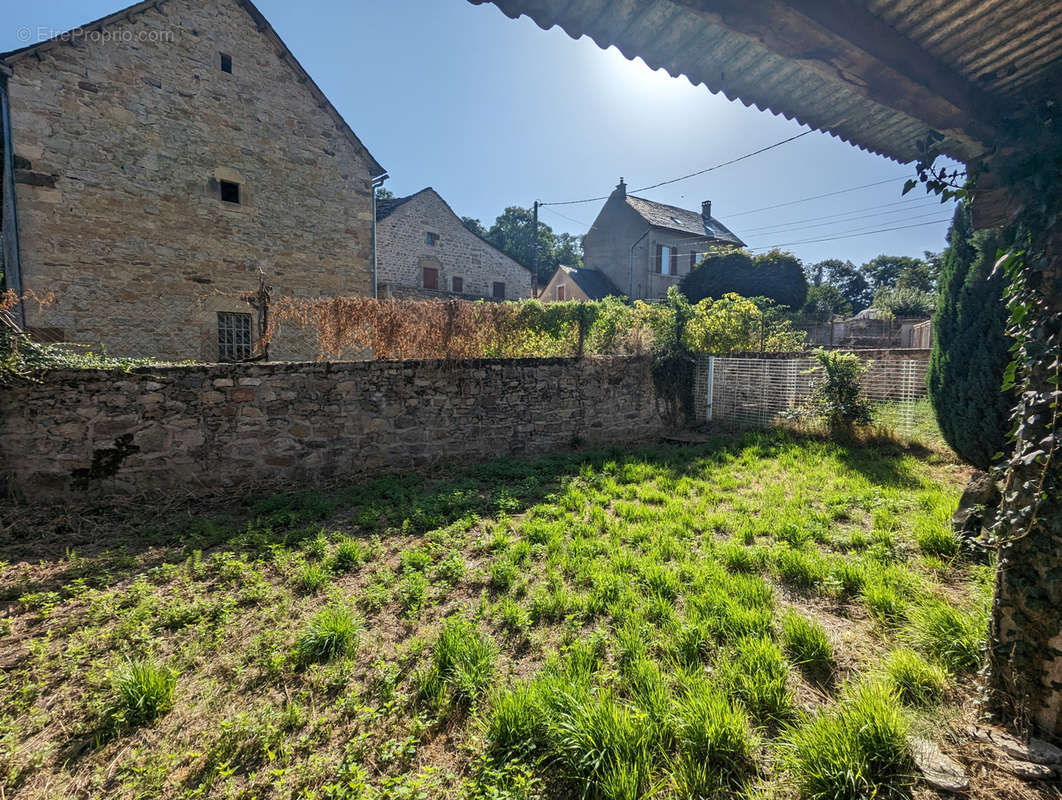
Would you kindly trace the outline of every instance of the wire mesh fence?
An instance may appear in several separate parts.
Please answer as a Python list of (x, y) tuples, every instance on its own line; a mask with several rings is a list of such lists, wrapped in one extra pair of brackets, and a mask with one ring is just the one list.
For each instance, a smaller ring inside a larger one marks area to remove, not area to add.
[[(821, 369), (814, 358), (805, 356), (761, 357), (701, 355), (698, 360), (694, 392), (699, 419), (728, 427), (763, 427), (780, 426), (820, 429), (826, 425), (815, 403), (815, 384), (822, 379)], [(922, 439), (934, 445), (939, 439), (926, 394), (926, 360), (897, 357), (864, 359), (867, 368), (861, 380), (862, 391), (872, 408), (872, 424), (877, 429), (905, 439)]]

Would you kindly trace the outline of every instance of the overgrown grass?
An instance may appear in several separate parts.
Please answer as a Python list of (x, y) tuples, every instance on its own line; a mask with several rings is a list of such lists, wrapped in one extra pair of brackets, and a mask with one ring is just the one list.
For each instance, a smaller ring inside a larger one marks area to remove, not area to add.
[(859, 798), (905, 798), (914, 778), (907, 737), (909, 723), (902, 711), (897, 697), (879, 683), (857, 687), (833, 709), (823, 712), (805, 724), (794, 729), (790, 736), (790, 766), (802, 796), (808, 800), (855, 800)]
[[(773, 434), (751, 434), (697, 445), (495, 461), (433, 480), (411, 476), (262, 497), (232, 498), (214, 508), (188, 508), (164, 520), (85, 512), (86, 543), (40, 535), (41, 519), (15, 527), (0, 556), (0, 589), (11, 604), (0, 631), (10, 645), (0, 688), (0, 778), (5, 796), (221, 797), (664, 798), (731, 796), (889, 797), (912, 780), (901, 740), (910, 715), (926, 728), (943, 715), (962, 716), (974, 689), (962, 678), (980, 663), (989, 569), (968, 565), (939, 541), (963, 478), (946, 460), (925, 461), (897, 447), (852, 447)], [(156, 701), (118, 700), (121, 665), (146, 653), (156, 654), (130, 688)], [(100, 737), (101, 715), (115, 723)]]
[(125, 662), (115, 671), (112, 681), (115, 695), (115, 699), (108, 715), (112, 723), (118, 726), (126, 725), (137, 726), (152, 722), (169, 711), (173, 706), (177, 675), (168, 667), (147, 659), (138, 659)]

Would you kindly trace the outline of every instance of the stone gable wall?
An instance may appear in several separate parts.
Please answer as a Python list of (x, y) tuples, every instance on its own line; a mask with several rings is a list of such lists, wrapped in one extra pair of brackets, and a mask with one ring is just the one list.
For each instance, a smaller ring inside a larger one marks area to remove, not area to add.
[[(107, 26), (109, 40), (64, 42), (13, 62), (10, 88), (24, 287), (39, 294), (54, 293), (54, 302), (43, 308), (27, 303), (27, 324), (44, 338), (105, 345), (112, 354), (153, 356), (168, 360), (217, 361), (217, 312), (252, 310), (238, 295), (256, 290), (261, 269), (276, 296), (366, 295), (371, 293), (371, 158), (339, 126), (273, 42), (236, 0), (172, 0)], [(270, 348), (273, 359), (312, 358), (317, 354), (308, 337), (281, 337)], [(237, 206), (220, 199), (219, 180), (240, 181), (243, 202)], [(232, 56), (232, 74), (221, 71), (220, 53)]]
[[(532, 279), (530, 271), (468, 230), (439, 196), (432, 191), (425, 191), (397, 208), (377, 225), (377, 262), (380, 296), (406, 296), (399, 287), (422, 289), (423, 266), (439, 269), (439, 290), (451, 294), (453, 277), (463, 278), (462, 296), (492, 297), (494, 281), (506, 283), (506, 299), (530, 298)], [(427, 235), (430, 231), (440, 237), (434, 246), (427, 243)]]
[(91, 466), (94, 453), (113, 447), (125, 435), (138, 450), (123, 461), (114, 478), (92, 481), (91, 494), (162, 490), (202, 493), (254, 483), (310, 483), (323, 479), (379, 474), (568, 448), (577, 442), (595, 445), (621, 444), (656, 436), (664, 427), (647, 357), (597, 357), (577, 359), (287, 363), (139, 368), (133, 371), (66, 371), (47, 374), (42, 382), (0, 389), (0, 490), (32, 499), (73, 496), (72, 471)]

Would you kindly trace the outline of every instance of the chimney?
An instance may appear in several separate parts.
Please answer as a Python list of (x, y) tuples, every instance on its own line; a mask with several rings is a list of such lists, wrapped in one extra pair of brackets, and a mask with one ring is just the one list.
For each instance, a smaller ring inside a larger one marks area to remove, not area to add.
[(626, 197), (626, 185), (624, 181), (623, 177), (621, 177), (615, 191), (618, 192), (621, 197)]
[(711, 214), (712, 200), (706, 200), (702, 202), (701, 207), (702, 220), (707, 224), (711, 222)]

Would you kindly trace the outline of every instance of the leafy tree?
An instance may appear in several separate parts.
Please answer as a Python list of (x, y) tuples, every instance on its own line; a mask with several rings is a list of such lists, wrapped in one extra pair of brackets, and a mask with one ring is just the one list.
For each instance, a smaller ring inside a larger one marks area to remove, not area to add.
[(852, 312), (858, 312), (868, 307), (872, 299), (872, 291), (868, 282), (862, 271), (851, 262), (838, 259), (828, 259), (814, 265), (808, 270), (810, 282), (815, 286), (824, 285), (834, 286), (850, 306)]
[(810, 285), (807, 294), (807, 299), (802, 310), (804, 314), (828, 317), (835, 315), (849, 316), (852, 312), (852, 304), (843, 296), (838, 288), (832, 284)]
[(965, 203), (957, 208), (942, 262), (940, 292), (934, 322), (933, 346), (927, 377), (929, 395), (944, 439), (962, 459), (983, 470), (988, 469), (996, 454), (1004, 450), (1011, 409), (1015, 404), (1013, 393), (1001, 391), (1012, 342), (1006, 334), (1007, 310), (1002, 300), (1006, 282), (1004, 275), (993, 270), (997, 250), (1006, 246), (1003, 235), (996, 231), (973, 232), (969, 205)]
[(482, 238), (487, 238), (487, 230), (479, 220), (468, 216), (461, 217), (461, 221), (466, 228)]
[(395, 196), (392, 191), (381, 186), (376, 188), (375, 192), (375, 196), (377, 201), (382, 200), (393, 199)]
[(935, 303), (933, 295), (928, 292), (905, 286), (898, 286), (892, 289), (884, 287), (875, 292), (873, 307), (891, 314), (896, 317), (928, 317), (932, 315)]
[(559, 265), (574, 266), (583, 266), (583, 251), (582, 236), (565, 233), (557, 234), (555, 246), (552, 256), (551, 274)]
[(912, 271), (917, 271), (924, 268), (925, 262), (915, 258), (904, 256), (892, 256), (882, 254), (863, 265), (862, 270), (872, 289), (891, 288), (896, 286), (902, 275)]
[(807, 283), (802, 264), (793, 254), (775, 250), (752, 257), (747, 251), (737, 248), (724, 248), (708, 254), (680, 283), (680, 289), (693, 304), (705, 298), (720, 298), (729, 292), (745, 297), (766, 297), (778, 304), (795, 309), (801, 309), (806, 301)]

